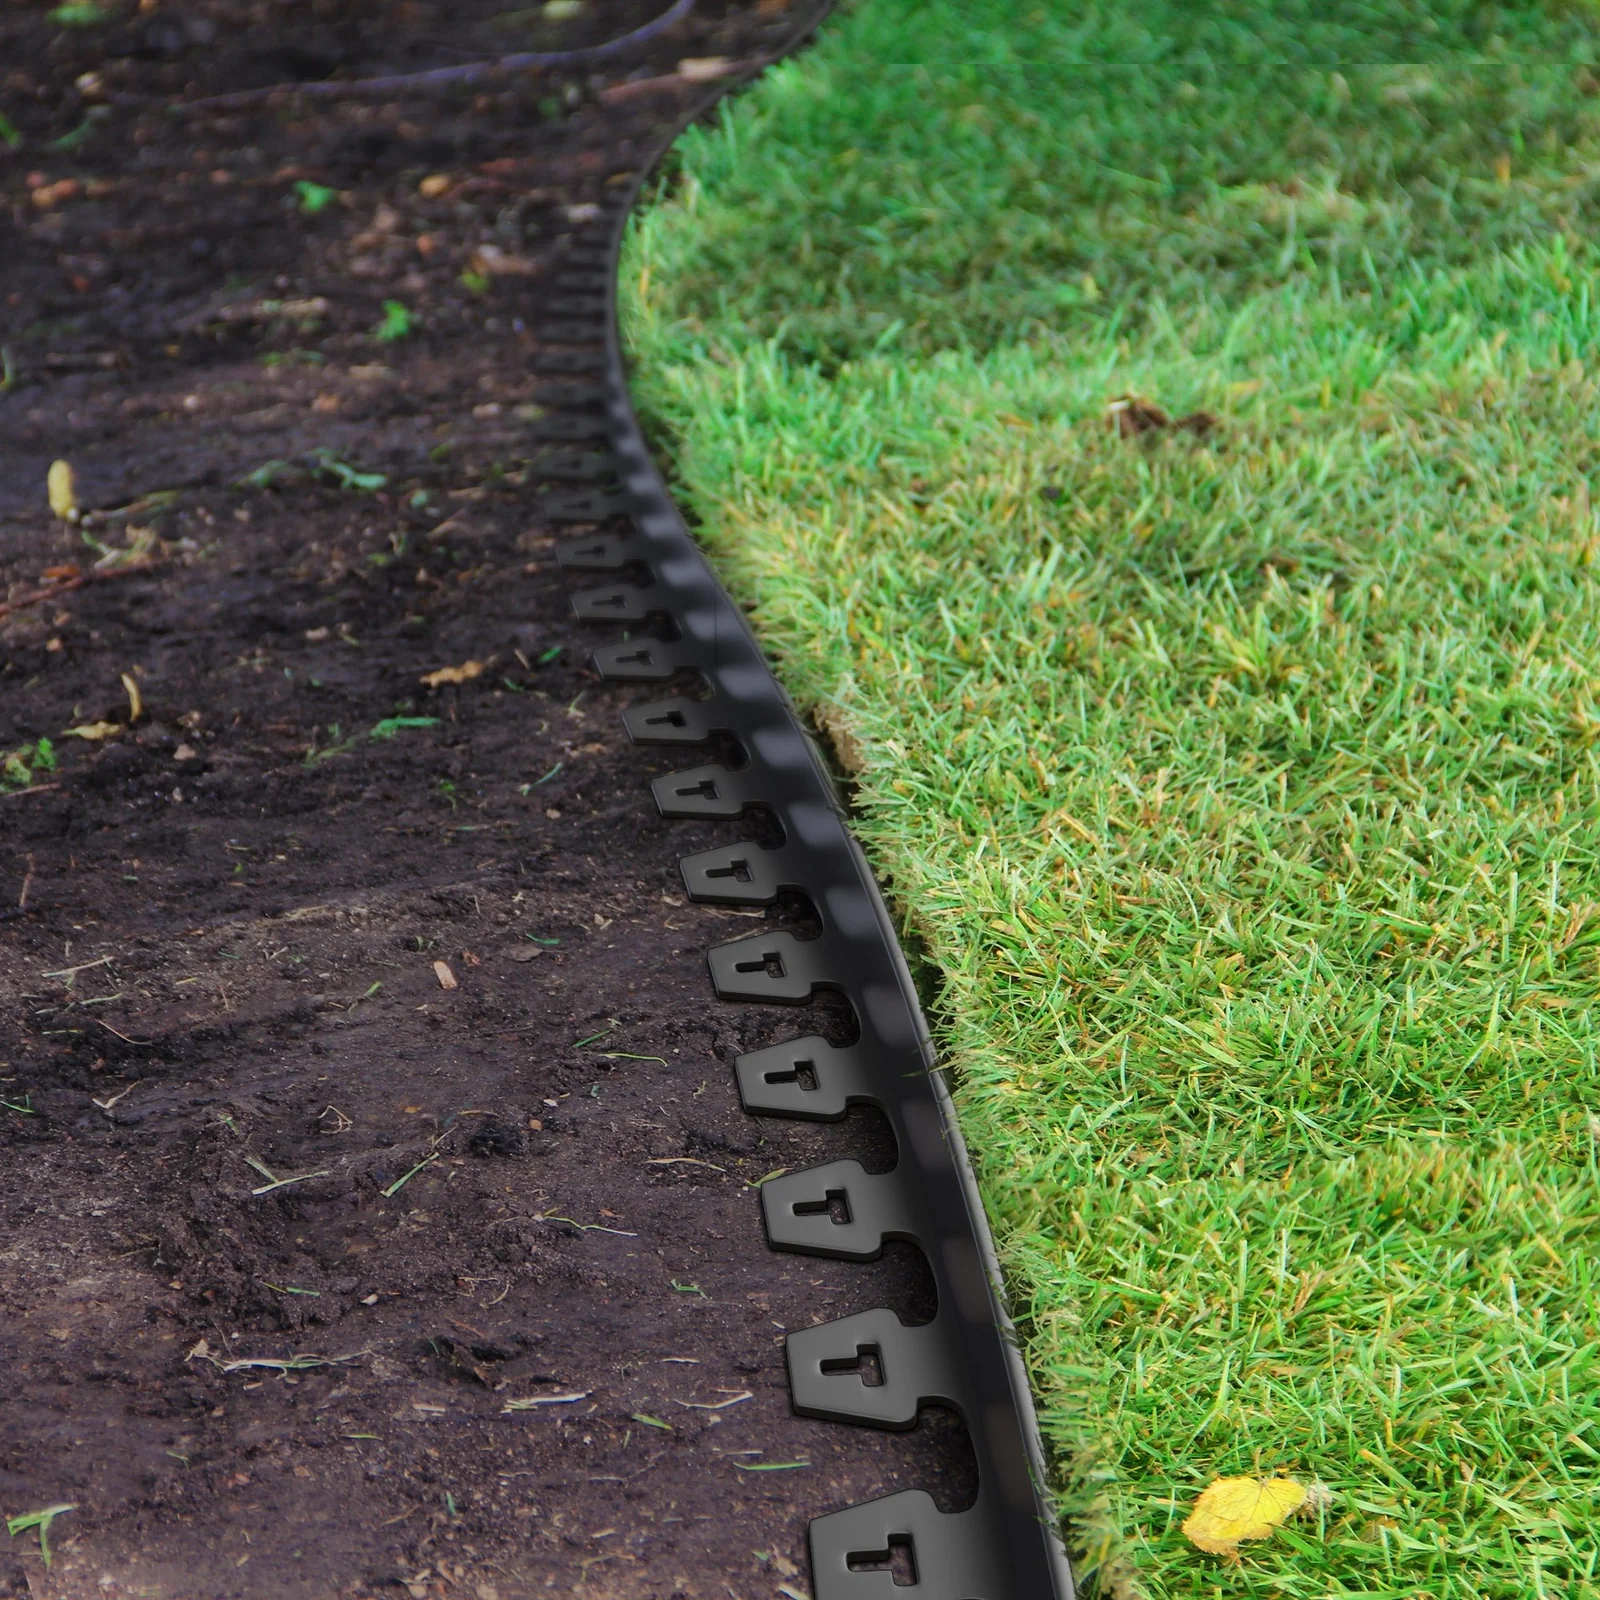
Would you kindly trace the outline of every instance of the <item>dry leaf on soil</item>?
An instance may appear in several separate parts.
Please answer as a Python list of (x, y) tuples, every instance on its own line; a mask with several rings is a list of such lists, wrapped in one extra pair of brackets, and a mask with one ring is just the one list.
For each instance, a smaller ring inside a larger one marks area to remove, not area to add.
[(71, 736), (94, 742), (102, 741), (122, 731), (121, 725), (102, 720), (76, 726), (63, 731), (63, 737)]
[(474, 659), (453, 667), (445, 667), (422, 676), (419, 681), (425, 686), (432, 687), (464, 683), (479, 677), (485, 669), (485, 663)]
[(1217, 1479), (1203, 1490), (1181, 1529), (1190, 1542), (1204, 1551), (1236, 1557), (1239, 1542), (1269, 1538), (1287, 1517), (1299, 1509), (1308, 1497), (1306, 1488), (1290, 1478), (1262, 1479), (1238, 1477)]
[(471, 259), (471, 266), (484, 277), (513, 276), (525, 276), (533, 274), (536, 270), (534, 263), (527, 257), (514, 254), (496, 246), (487, 244), (479, 247)]

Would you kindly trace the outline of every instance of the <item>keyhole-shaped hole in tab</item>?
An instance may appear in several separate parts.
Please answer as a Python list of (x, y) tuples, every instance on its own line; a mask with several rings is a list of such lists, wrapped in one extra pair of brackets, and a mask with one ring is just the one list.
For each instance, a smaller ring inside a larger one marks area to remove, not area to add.
[(851, 1222), (852, 1216), (847, 1193), (842, 1189), (828, 1190), (823, 1200), (796, 1203), (793, 1208), (795, 1216), (805, 1216), (826, 1214), (835, 1225), (845, 1225)]
[(763, 953), (758, 959), (735, 963), (735, 971), (739, 973), (751, 973), (764, 972), (767, 976), (781, 980), (785, 975), (785, 970), (780, 952), (769, 951)]
[(874, 1345), (857, 1346), (856, 1352), (852, 1357), (823, 1359), (819, 1368), (823, 1374), (830, 1375), (854, 1374), (859, 1377), (864, 1387), (878, 1387), (884, 1384), (883, 1367), (880, 1348)]
[(817, 1074), (813, 1061), (796, 1061), (791, 1068), (764, 1073), (765, 1082), (772, 1085), (796, 1083), (803, 1092), (815, 1092), (819, 1087)]
[(597, 607), (609, 607), (616, 608), (626, 605), (629, 597), (619, 592), (598, 597), (595, 603)]
[(649, 665), (653, 659), (651, 651), (648, 647), (640, 647), (627, 654), (619, 654), (615, 659), (619, 665), (635, 664), (642, 665)]
[(734, 859), (725, 866), (711, 868), (706, 871), (707, 879), (719, 879), (730, 878), (739, 883), (748, 883), (752, 881), (753, 875), (749, 862), (744, 859)]
[(907, 1537), (890, 1538), (887, 1550), (882, 1551), (850, 1552), (847, 1556), (847, 1569), (853, 1572), (889, 1571), (896, 1586), (916, 1586), (919, 1581), (911, 1540)]
[(647, 726), (653, 727), (662, 726), (668, 726), (676, 728), (682, 728), (687, 726), (687, 720), (681, 711), (675, 709), (668, 712), (652, 716), (646, 719)]

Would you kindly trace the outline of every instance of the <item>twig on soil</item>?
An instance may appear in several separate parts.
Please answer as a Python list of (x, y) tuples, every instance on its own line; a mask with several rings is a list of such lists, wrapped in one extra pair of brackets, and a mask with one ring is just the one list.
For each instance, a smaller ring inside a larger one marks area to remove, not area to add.
[(689, 1164), (708, 1168), (720, 1172), (725, 1172), (726, 1168), (695, 1158), (648, 1158), (644, 1164), (651, 1165), (682, 1164)]
[(256, 1196), (263, 1195), (276, 1189), (318, 1177), (331, 1175), (330, 1168), (280, 1179), (260, 1161), (247, 1155), (242, 1158), (251, 1167), (270, 1181), (264, 1185), (251, 1190), (251, 1195)]
[(754, 1394), (750, 1391), (742, 1391), (719, 1403), (709, 1403), (685, 1402), (674, 1398), (674, 1403), (688, 1409), (703, 1409), (711, 1411), (717, 1411), (752, 1399)]
[(726, 63), (720, 70), (695, 74), (680, 72), (610, 85), (598, 92), (597, 98), (602, 104), (610, 106), (663, 90), (697, 85), (716, 78), (727, 77), (748, 70), (758, 71), (777, 62), (781, 57), (760, 56)]
[(249, 1358), (226, 1361), (219, 1360), (203, 1348), (197, 1347), (186, 1359), (203, 1359), (210, 1362), (225, 1374), (243, 1370), (273, 1370), (283, 1373), (313, 1369), (349, 1363), (360, 1359), (369, 1354), (366, 1350), (339, 1356), (327, 1357), (312, 1355), (298, 1355), (287, 1358)]
[(148, 561), (117, 566), (103, 571), (86, 571), (45, 588), (25, 593), (9, 601), (0, 602), (0, 619), (33, 604), (43, 603), (92, 583), (151, 570), (161, 563)]
[(502, 1414), (533, 1409), (542, 1406), (574, 1403), (589, 1397), (592, 1391), (584, 1391), (558, 1395), (506, 1400)]
[(413, 1177), (431, 1163), (439, 1159), (437, 1151), (430, 1154), (387, 1188), (382, 1191), (383, 1198), (391, 1198)]
[[(280, 95), (297, 94), (326, 99), (361, 98), (427, 90), (435, 87), (479, 83), (497, 74), (599, 61), (648, 41), (691, 13), (695, 0), (675, 0), (669, 9), (651, 22), (606, 43), (563, 51), (513, 53), (486, 60), (410, 73), (354, 80), (323, 80), (279, 84), (168, 105), (171, 112), (212, 111), (238, 111), (263, 104)], [(149, 96), (117, 95), (115, 101), (122, 104), (149, 104)]]
[(530, 1219), (537, 1221), (551, 1221), (562, 1222), (586, 1231), (601, 1231), (625, 1237), (638, 1237), (637, 1233), (614, 1229), (592, 1224), (582, 1224), (571, 1218), (551, 1213), (546, 1213)]
[(268, 1358), (244, 1359), (219, 1364), (224, 1374), (247, 1369), (268, 1369), (283, 1372), (315, 1369), (350, 1362), (361, 1358), (367, 1352), (358, 1352), (349, 1355), (328, 1358), (309, 1356), (298, 1356), (281, 1360)]
[(86, 970), (90, 970), (98, 966), (111, 963), (114, 959), (114, 955), (108, 954), (96, 960), (67, 968), (42, 973), (41, 976), (47, 978), (67, 978)]
[(15, 798), (44, 792), (57, 790), (62, 786), (58, 783), (46, 783), (13, 790), (0, 791), (0, 799)]
[(123, 1041), (132, 1045), (143, 1047), (152, 1047), (156, 1041), (143, 1041), (132, 1038), (120, 1032), (109, 1024), (98, 1018), (91, 1019)]
[(92, 1103), (104, 1111), (110, 1117), (114, 1106), (135, 1088), (145, 1080), (136, 1080), (106, 1100), (92, 1099)]

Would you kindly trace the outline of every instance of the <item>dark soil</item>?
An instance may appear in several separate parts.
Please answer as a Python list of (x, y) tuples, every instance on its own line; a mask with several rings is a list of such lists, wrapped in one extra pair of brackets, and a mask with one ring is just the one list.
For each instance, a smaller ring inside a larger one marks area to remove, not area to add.
[[(9, 226), (0, 301), (0, 676), (0, 853), (0, 1513), (13, 1518), (60, 1503), (47, 1568), (34, 1530), (0, 1542), (0, 1595), (76, 1600), (369, 1596), (805, 1596), (809, 1518), (913, 1485), (957, 1509), (975, 1487), (959, 1425), (932, 1413), (908, 1436), (795, 1419), (788, 1406), (783, 1330), (885, 1304), (918, 1321), (934, 1311), (920, 1258), (893, 1250), (869, 1267), (769, 1253), (754, 1186), (766, 1174), (852, 1154), (881, 1170), (894, 1160), (886, 1125), (860, 1114), (837, 1126), (750, 1119), (737, 1103), (733, 1056), (810, 1031), (848, 1037), (842, 1011), (729, 1006), (713, 999), (703, 953), (758, 915), (686, 904), (675, 859), (748, 830), (659, 820), (647, 779), (687, 763), (630, 747), (619, 710), (648, 694), (600, 683), (534, 506), (535, 407), (558, 392), (533, 376), (534, 326), (550, 269), (610, 182), (634, 172), (701, 85), (605, 93), (695, 57), (754, 58), (781, 50), (805, 20), (779, 3), (715, 3), (595, 76), (547, 74), (439, 97), (270, 105), (238, 115), (180, 117), (105, 96), (203, 96), (295, 77), (362, 76), (610, 38), (650, 18), (655, 0), (592, 0), (560, 26), (482, 4), (122, 3), (103, 27), (60, 27), (30, 3), (0, 21), (0, 109), (23, 142), (0, 159)], [(44, 487), (52, 460), (72, 462), (87, 528), (51, 516)], [(404, 338), (376, 338), (389, 299), (415, 319)]]

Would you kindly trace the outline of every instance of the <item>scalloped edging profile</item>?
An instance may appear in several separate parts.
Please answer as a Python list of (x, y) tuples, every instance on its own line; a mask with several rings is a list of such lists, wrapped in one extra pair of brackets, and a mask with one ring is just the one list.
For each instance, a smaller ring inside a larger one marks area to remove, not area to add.
[[(860, 1037), (842, 1048), (810, 1034), (741, 1056), (734, 1066), (744, 1109), (762, 1116), (838, 1121), (856, 1104), (875, 1106), (892, 1126), (899, 1159), (885, 1174), (846, 1160), (768, 1181), (758, 1193), (770, 1248), (853, 1261), (874, 1260), (889, 1239), (911, 1242), (923, 1253), (938, 1290), (934, 1320), (912, 1327), (882, 1307), (789, 1333), (785, 1349), (794, 1411), (842, 1425), (907, 1430), (923, 1405), (950, 1406), (966, 1424), (978, 1465), (978, 1494), (970, 1509), (946, 1514), (924, 1490), (901, 1492), (818, 1516), (808, 1524), (813, 1600), (1074, 1600), (1073, 1578), (1047, 1491), (1045, 1454), (978, 1190), (904, 956), (879, 891), (825, 765), (745, 620), (696, 544), (652, 460), (629, 399), (613, 292), (625, 221), (654, 165), (675, 137), (751, 73), (722, 82), (687, 113), (637, 176), (574, 239), (555, 275), (550, 317), (535, 326), (541, 399), (566, 409), (539, 419), (533, 474), (554, 484), (536, 503), (548, 521), (583, 527), (557, 548), (564, 569), (614, 577), (572, 595), (575, 615), (597, 625), (623, 624), (627, 636), (594, 649), (592, 662), (603, 679), (656, 687), (623, 715), (635, 743), (684, 746), (685, 766), (651, 785), (664, 818), (735, 819), (758, 806), (783, 830), (778, 849), (749, 841), (683, 857), (679, 866), (691, 900), (769, 906), (787, 889), (807, 896), (822, 922), (820, 937), (770, 930), (707, 951), (711, 984), (720, 999), (803, 1004), (822, 988), (842, 994), (856, 1014)], [(671, 637), (640, 636), (638, 627), (666, 624)]]

